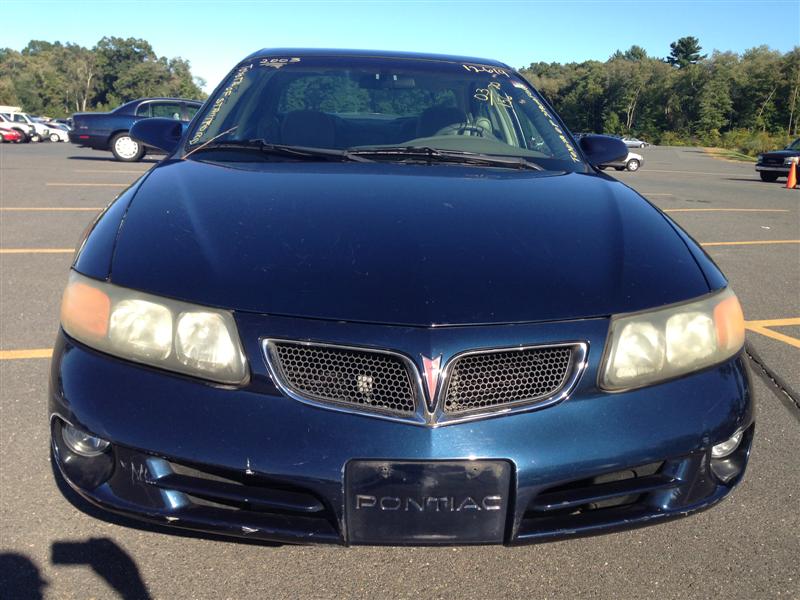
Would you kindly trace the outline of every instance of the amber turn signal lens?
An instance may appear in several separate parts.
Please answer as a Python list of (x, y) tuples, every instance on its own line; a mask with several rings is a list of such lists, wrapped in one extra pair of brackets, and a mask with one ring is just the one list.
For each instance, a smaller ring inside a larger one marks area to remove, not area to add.
[(61, 309), (61, 322), (67, 332), (74, 336), (83, 337), (85, 336), (98, 339), (107, 336), (111, 304), (109, 296), (100, 290), (78, 281), (71, 281), (66, 288), (63, 295)]
[(740, 304), (736, 295), (730, 295), (714, 307), (713, 315), (716, 328), (719, 346), (726, 349), (738, 349), (744, 344), (745, 332), (744, 315)]

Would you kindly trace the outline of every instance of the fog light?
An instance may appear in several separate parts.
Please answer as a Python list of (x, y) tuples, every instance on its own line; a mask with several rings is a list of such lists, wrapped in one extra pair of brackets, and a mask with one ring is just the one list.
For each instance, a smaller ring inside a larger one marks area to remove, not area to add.
[(712, 458), (717, 459), (725, 458), (734, 452), (738, 448), (743, 436), (743, 430), (738, 430), (727, 440), (716, 445), (712, 446), (711, 452)]
[(103, 454), (110, 444), (109, 442), (80, 430), (65, 422), (62, 427), (62, 438), (68, 449), (77, 454), (84, 457), (94, 457)]

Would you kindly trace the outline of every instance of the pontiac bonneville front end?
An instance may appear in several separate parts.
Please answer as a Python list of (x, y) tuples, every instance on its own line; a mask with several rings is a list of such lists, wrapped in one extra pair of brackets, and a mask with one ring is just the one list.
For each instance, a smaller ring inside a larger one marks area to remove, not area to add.
[(135, 124), (130, 135), (170, 154), (106, 208), (83, 240), (69, 275), (52, 366), (49, 405), (54, 460), (61, 475), (80, 495), (104, 509), (163, 525), (278, 542), (357, 544), (515, 544), (651, 524), (709, 507), (724, 498), (743, 477), (754, 432), (753, 403), (743, 347), (744, 321), (738, 300), (713, 262), (685, 232), (636, 192), (596, 168), (628, 153), (621, 140), (587, 134), (577, 144), (544, 99), (510, 67), (493, 61), (445, 56), (333, 50), (263, 50), (242, 61), (214, 92), (186, 131), (172, 120), (150, 119)]

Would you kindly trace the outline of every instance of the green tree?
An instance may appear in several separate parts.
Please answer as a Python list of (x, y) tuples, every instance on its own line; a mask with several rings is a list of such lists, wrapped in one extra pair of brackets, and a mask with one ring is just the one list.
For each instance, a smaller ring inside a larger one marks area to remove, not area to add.
[(691, 36), (685, 36), (670, 44), (671, 49), (670, 54), (665, 60), (670, 64), (679, 68), (684, 68), (691, 64), (696, 64), (706, 58), (707, 55), (701, 55), (700, 52), (702, 50), (698, 38)]

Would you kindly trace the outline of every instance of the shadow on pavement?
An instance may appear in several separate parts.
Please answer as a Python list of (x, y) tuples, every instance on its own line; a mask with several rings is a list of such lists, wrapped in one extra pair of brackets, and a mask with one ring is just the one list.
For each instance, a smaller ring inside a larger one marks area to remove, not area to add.
[(47, 583), (41, 576), (38, 568), (33, 561), (21, 554), (13, 553), (0, 553), (0, 594), (4, 598), (12, 598), (16, 600), (39, 600), (43, 598), (43, 593)]
[(58, 541), (53, 543), (51, 547), (51, 557), (53, 565), (87, 565), (125, 600), (145, 600), (151, 597), (142, 579), (135, 561), (119, 546), (109, 538), (91, 538), (85, 541)]
[(740, 181), (754, 183), (758, 183), (762, 185), (778, 185), (781, 187), (785, 187), (785, 182), (775, 181), (777, 182), (765, 182), (758, 178), (727, 177), (726, 180), (733, 181)]

